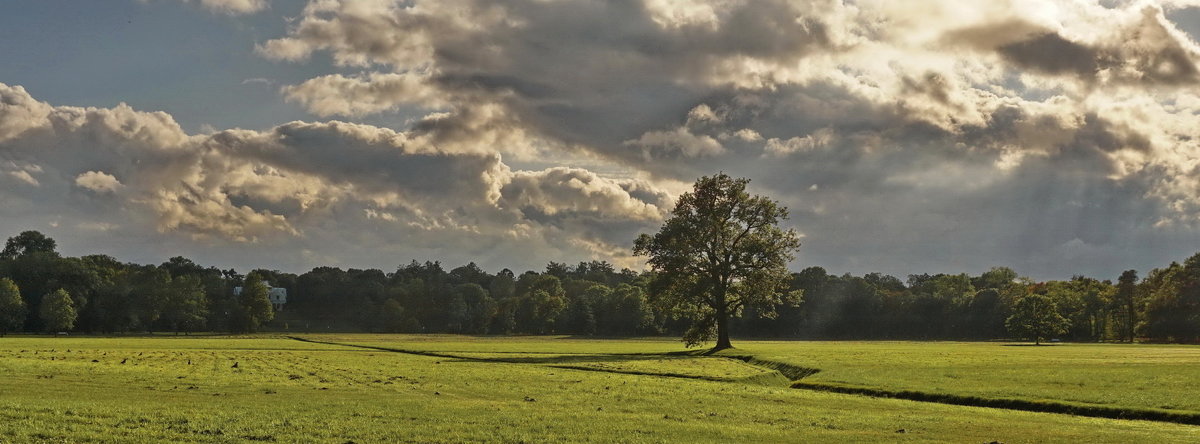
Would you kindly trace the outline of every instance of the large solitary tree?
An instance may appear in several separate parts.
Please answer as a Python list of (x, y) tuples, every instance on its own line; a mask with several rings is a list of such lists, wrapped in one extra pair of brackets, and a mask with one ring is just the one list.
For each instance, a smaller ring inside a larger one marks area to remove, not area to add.
[(652, 285), (652, 296), (661, 307), (693, 321), (683, 338), (689, 346), (696, 346), (717, 336), (716, 350), (730, 348), (729, 319), (751, 303), (759, 308), (764, 316), (773, 316), (775, 305), (798, 302), (799, 294), (786, 292), (789, 275), (786, 266), (801, 243), (795, 230), (779, 228), (780, 221), (787, 219), (787, 209), (767, 197), (746, 193), (747, 179), (736, 179), (723, 173), (710, 177), (702, 177), (694, 185), (693, 190), (681, 196), (667, 221), (654, 236), (643, 234), (635, 241), (634, 254), (649, 256), (648, 263), (656, 273)]
[(1071, 322), (1059, 313), (1057, 304), (1049, 296), (1038, 294), (1030, 294), (1020, 298), (1013, 307), (1013, 314), (1006, 320), (1006, 326), (1013, 335), (1025, 338), (1033, 338), (1039, 346), (1041, 340), (1066, 333)]

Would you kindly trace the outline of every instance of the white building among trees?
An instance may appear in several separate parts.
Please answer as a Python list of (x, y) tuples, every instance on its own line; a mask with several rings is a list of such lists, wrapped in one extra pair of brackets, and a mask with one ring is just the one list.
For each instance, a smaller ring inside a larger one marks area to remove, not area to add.
[[(264, 282), (268, 288), (268, 297), (275, 311), (282, 311), (284, 306), (287, 302), (287, 292), (286, 288), (270, 286), (269, 282)], [(235, 297), (240, 295), (243, 289), (240, 285), (233, 288), (233, 293)]]

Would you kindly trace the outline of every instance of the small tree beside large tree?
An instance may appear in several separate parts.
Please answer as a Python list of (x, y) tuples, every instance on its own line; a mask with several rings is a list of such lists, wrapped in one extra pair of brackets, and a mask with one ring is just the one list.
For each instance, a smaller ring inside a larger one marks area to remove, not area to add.
[(786, 266), (800, 245), (799, 237), (793, 229), (781, 229), (778, 224), (787, 218), (787, 209), (767, 197), (746, 193), (747, 179), (736, 179), (722, 173), (711, 177), (702, 177), (694, 185), (693, 190), (681, 196), (667, 221), (654, 236), (643, 234), (635, 241), (634, 254), (649, 257), (648, 262), (655, 274), (651, 287), (652, 297), (661, 307), (692, 322), (683, 339), (690, 346), (697, 346), (716, 337), (715, 350), (731, 348), (729, 319), (751, 304), (759, 308), (764, 316), (773, 317), (775, 305), (799, 302), (799, 292), (786, 292), (789, 275)]

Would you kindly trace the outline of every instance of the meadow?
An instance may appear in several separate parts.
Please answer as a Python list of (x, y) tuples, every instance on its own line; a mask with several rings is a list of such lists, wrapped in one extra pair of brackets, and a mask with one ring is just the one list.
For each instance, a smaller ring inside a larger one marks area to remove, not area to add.
[(1046, 346), (1004, 343), (920, 342), (764, 342), (745, 342), (741, 351), (762, 358), (818, 368), (820, 372), (806, 378), (805, 382), (841, 384), (897, 390), (912, 390), (996, 398), (1052, 400), (1135, 409), (1142, 408), (1200, 412), (1200, 360), (1200, 347), (1183, 345), (1062, 343)]
[[(429, 335), (326, 335), (274, 336), (131, 337), (113, 338), (8, 336), (0, 341), (0, 442), (801, 442), (1195, 442), (1200, 440), (1200, 427), (1162, 422), (1106, 419), (871, 397), (790, 388), (791, 381), (765, 365), (689, 351), (672, 339), (597, 340), (562, 337), (476, 337)], [(1045, 396), (1143, 406), (1192, 409), (1197, 389), (1185, 383), (1172, 387), (1152, 387), (1137, 375), (1188, 380), (1192, 346), (1059, 345), (1052, 347), (1008, 347), (1001, 344), (739, 341), (730, 353), (821, 369), (803, 380), (1013, 396)], [(1029, 368), (1028, 373), (983, 371), (1002, 366)]]

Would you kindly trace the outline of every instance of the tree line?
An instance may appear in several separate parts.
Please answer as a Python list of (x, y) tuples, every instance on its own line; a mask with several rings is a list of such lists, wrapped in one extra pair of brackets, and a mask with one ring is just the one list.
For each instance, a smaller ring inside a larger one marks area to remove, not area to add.
[[(0, 333), (72, 331), (98, 333), (223, 331), (242, 332), (270, 329), (483, 334), (560, 334), (614, 336), (683, 334), (695, 325), (685, 312), (664, 302), (655, 293), (656, 272), (620, 270), (601, 260), (572, 265), (550, 262), (543, 271), (516, 274), (507, 269), (491, 274), (472, 263), (447, 270), (439, 262), (412, 262), (391, 271), (319, 267), (299, 275), (270, 270), (253, 270), (246, 274), (200, 265), (178, 256), (158, 265), (127, 264), (105, 255), (66, 257), (57, 254), (55, 241), (31, 230), (9, 239), (0, 255)], [(1150, 271), (1143, 279), (1134, 270), (1125, 271), (1114, 281), (1078, 276), (1068, 280), (1034, 281), (1001, 266), (980, 274), (918, 274), (901, 278), (877, 273), (834, 275), (817, 266), (787, 276), (788, 293), (799, 296), (785, 305), (749, 302), (732, 315), (730, 329), (740, 336), (824, 339), (1058, 339), (1074, 341), (1129, 341), (1136, 340), (1194, 342), (1200, 339), (1200, 259), (1200, 255)], [(267, 284), (288, 289), (289, 301), (283, 312), (275, 313), (267, 299)], [(245, 287), (236, 297), (233, 287)]]

